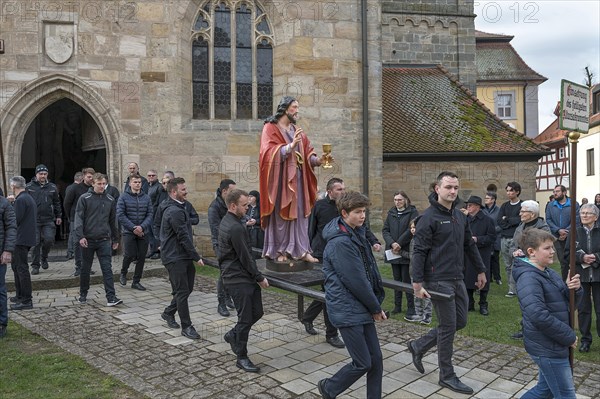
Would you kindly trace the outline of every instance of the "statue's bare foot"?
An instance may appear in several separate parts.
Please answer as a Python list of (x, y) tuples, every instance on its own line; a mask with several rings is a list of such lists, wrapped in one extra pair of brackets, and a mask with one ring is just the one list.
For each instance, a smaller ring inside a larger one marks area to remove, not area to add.
[(279, 255), (281, 256), (278, 256), (276, 260), (279, 262), (285, 262), (287, 261), (287, 257), (283, 255)]
[(311, 254), (307, 253), (301, 260), (311, 263), (317, 263), (319, 262), (318, 259), (314, 258)]

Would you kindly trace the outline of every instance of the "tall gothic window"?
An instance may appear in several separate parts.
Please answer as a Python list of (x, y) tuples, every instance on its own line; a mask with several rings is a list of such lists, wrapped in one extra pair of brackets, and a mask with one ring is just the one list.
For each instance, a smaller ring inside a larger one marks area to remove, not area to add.
[(273, 82), (273, 39), (266, 15), (255, 2), (226, 0), (226, 1), (209, 1), (199, 12), (193, 28), (192, 45), (193, 119), (262, 119), (272, 114)]

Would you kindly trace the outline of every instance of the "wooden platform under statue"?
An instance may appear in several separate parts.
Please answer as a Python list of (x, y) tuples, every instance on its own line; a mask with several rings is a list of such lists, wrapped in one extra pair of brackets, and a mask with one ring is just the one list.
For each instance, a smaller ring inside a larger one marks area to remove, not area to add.
[(266, 269), (277, 272), (298, 272), (306, 270), (311, 270), (313, 267), (313, 263), (301, 260), (297, 260), (289, 259), (283, 262), (269, 259), (265, 259), (266, 263)]
[(313, 263), (301, 261), (294, 261), (280, 262), (264, 259), (257, 259), (256, 262), (258, 268), (266, 277), (272, 276), (287, 281), (304, 286), (308, 286), (321, 284), (324, 278), (320, 263)]

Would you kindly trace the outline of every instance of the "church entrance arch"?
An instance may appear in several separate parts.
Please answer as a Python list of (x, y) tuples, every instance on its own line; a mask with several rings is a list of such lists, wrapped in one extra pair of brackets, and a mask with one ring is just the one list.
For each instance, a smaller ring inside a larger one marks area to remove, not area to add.
[(119, 176), (121, 151), (119, 141), (121, 130), (110, 104), (101, 95), (100, 90), (73, 76), (62, 74), (53, 74), (33, 81), (21, 88), (6, 104), (0, 116), (0, 123), (4, 145), (6, 176), (22, 175), (26, 178), (32, 176), (36, 163), (47, 163), (54, 181), (65, 180), (66, 184), (71, 184), (74, 172), (89, 165), (101, 172), (107, 173), (110, 181), (117, 182)]

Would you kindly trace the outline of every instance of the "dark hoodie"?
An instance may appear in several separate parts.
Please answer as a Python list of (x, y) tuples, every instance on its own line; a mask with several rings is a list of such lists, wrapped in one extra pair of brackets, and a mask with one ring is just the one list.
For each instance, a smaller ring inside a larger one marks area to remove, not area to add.
[(385, 295), (380, 274), (369, 243), (366, 237), (366, 228), (362, 226), (353, 229), (346, 224), (341, 217), (336, 217), (327, 224), (323, 231), (323, 236), (327, 243), (323, 255), (323, 271), (325, 275), (325, 292), (328, 315), (332, 324), (337, 328), (374, 323), (372, 315), (381, 312), (381, 304), (384, 299)]
[(485, 267), (471, 233), (466, 216), (457, 209), (458, 197), (452, 205), (451, 209), (447, 209), (438, 202), (438, 197), (436, 193), (431, 193), (429, 197), (430, 207), (426, 209), (419, 219), (414, 238), (414, 252), (411, 265), (413, 273), (411, 277), (413, 282), (463, 280), (463, 272), (465, 268), (465, 256), (469, 258), (470, 264), (480, 273), (485, 272)]

